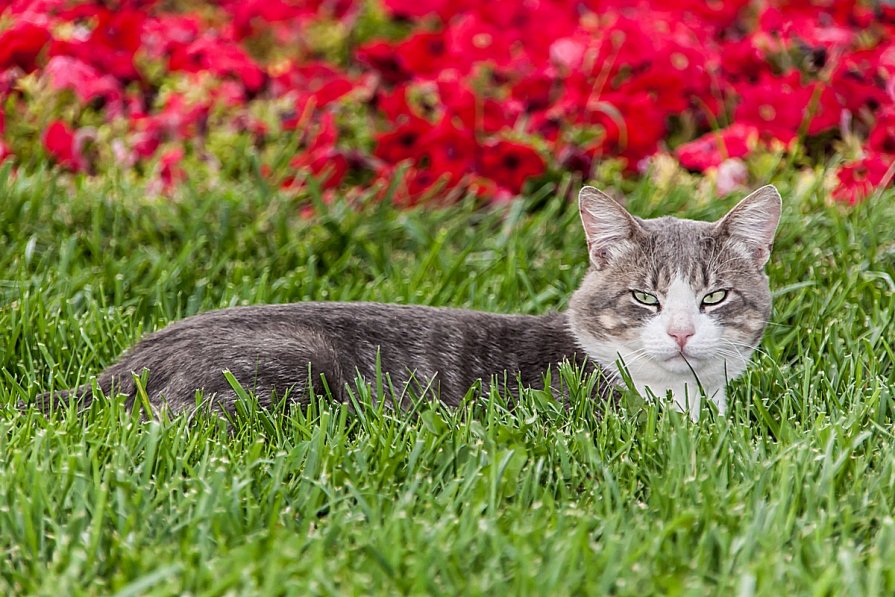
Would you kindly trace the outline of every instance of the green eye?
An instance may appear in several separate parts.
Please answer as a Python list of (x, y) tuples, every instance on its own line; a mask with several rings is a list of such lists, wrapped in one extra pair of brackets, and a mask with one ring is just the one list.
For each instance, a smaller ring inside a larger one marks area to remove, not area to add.
[(635, 300), (640, 303), (649, 306), (659, 306), (659, 301), (657, 297), (649, 293), (644, 292), (635, 290), (632, 290), (632, 294)]
[(704, 296), (702, 300), (702, 305), (715, 305), (721, 303), (727, 296), (727, 291), (722, 289), (710, 293)]

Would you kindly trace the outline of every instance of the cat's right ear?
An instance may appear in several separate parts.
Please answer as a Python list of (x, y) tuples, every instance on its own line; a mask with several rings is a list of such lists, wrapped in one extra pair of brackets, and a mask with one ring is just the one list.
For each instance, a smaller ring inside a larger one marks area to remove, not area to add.
[(594, 187), (584, 186), (579, 193), (579, 210), (587, 241), (590, 261), (598, 269), (602, 269), (622, 250), (626, 241), (632, 238), (639, 228), (639, 224), (621, 205), (604, 193)]
[(775, 233), (781, 214), (782, 201), (779, 193), (773, 185), (767, 185), (755, 191), (739, 202), (716, 226), (719, 231), (738, 245), (743, 247), (743, 251), (752, 257), (759, 267), (763, 267), (769, 259)]

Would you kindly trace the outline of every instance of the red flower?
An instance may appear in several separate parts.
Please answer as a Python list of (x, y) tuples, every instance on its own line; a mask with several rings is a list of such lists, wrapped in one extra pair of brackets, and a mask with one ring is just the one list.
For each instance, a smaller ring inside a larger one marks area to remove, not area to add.
[(366, 44), (358, 48), (355, 53), (355, 58), (361, 65), (378, 72), (386, 83), (393, 84), (404, 82), (411, 78), (411, 74), (406, 69), (396, 55), (393, 46), (387, 42), (375, 41)]
[(698, 0), (654, 0), (652, 3), (657, 9), (671, 11), (676, 15), (693, 16), (720, 30), (732, 26), (742, 10), (750, 4), (750, 0), (728, 0), (721, 2)]
[(490, 98), (483, 99), (477, 96), (466, 83), (452, 76), (445, 76), (438, 80), (437, 85), (440, 98), (446, 114), (459, 120), (464, 128), (478, 132), (495, 133), (513, 125), (522, 111), (522, 104), (518, 101), (507, 101), (502, 103)]
[(57, 120), (51, 123), (44, 133), (43, 138), (44, 147), (47, 152), (58, 164), (71, 170), (77, 172), (85, 169), (84, 159), (80, 154), (76, 142), (75, 136), (64, 122)]
[(165, 191), (169, 191), (177, 184), (185, 180), (186, 174), (180, 164), (184, 156), (184, 150), (178, 147), (165, 152), (160, 159), (160, 174), (159, 176)]
[(484, 148), (480, 162), (479, 172), (484, 176), (493, 180), (499, 185), (506, 188), (515, 194), (519, 193), (527, 180), (542, 175), (545, 170), (545, 162), (534, 149), (526, 145), (509, 141), (502, 140), (489, 143)]
[[(289, 162), (292, 169), (309, 171), (317, 180), (326, 191), (340, 185), (353, 164), (359, 167), (365, 166), (363, 158), (337, 148), (336, 143), (338, 135), (334, 117), (331, 113), (324, 113), (317, 121), (303, 130), (302, 147), (297, 155)], [(285, 186), (290, 187), (301, 186), (300, 177), (293, 177), (286, 181)]]
[(580, 39), (573, 37), (568, 37), (555, 40), (551, 45), (549, 49), (550, 60), (555, 64), (571, 71), (576, 71), (582, 66), (590, 37), (588, 35), (586, 39)]
[(665, 68), (661, 65), (654, 65), (635, 75), (625, 82), (621, 89), (625, 95), (632, 96), (642, 93), (646, 94), (652, 102), (657, 112), (676, 113), (684, 111), (689, 106), (689, 93), (687, 93), (687, 84), (693, 81), (685, 81), (685, 76), (681, 73), (669, 68)]
[(394, 50), (398, 60), (405, 70), (417, 76), (435, 75), (448, 65), (447, 47), (443, 33), (421, 32), (413, 35), (396, 46)]
[(537, 112), (529, 116), (526, 130), (529, 134), (538, 136), (551, 143), (556, 143), (559, 139), (562, 132), (569, 127), (564, 127), (564, 122), (559, 111), (549, 110), (547, 111)]
[(344, 153), (334, 148), (330, 148), (315, 152), (311, 157), (309, 165), (311, 172), (318, 178), (324, 189), (330, 189), (339, 186), (342, 182), (350, 167), (349, 162)]
[[(345, 153), (333, 147), (326, 147), (298, 155), (290, 161), (290, 166), (299, 171), (306, 170), (314, 177), (324, 190), (336, 188), (341, 184), (350, 168), (349, 160)], [(296, 176), (289, 179), (284, 186), (289, 187), (301, 187), (300, 177)]]
[(871, 130), (868, 138), (867, 147), (873, 151), (892, 155), (895, 154), (895, 107), (889, 106), (878, 113), (876, 122), (874, 126)]
[(758, 137), (758, 132), (754, 127), (740, 124), (735, 124), (725, 129), (710, 132), (692, 141), (680, 146), (674, 151), (682, 166), (688, 170), (702, 172), (710, 168), (716, 167), (729, 158), (739, 158), (749, 154)]
[(140, 78), (133, 61), (134, 55), (140, 47), (143, 28), (146, 18), (145, 13), (137, 10), (122, 10), (110, 11), (102, 9), (98, 11), (98, 21), (88, 39), (58, 40), (53, 43), (50, 52), (51, 56), (72, 56), (96, 67), (99, 71), (125, 81), (136, 80)]
[(886, 93), (886, 89), (895, 79), (895, 46), (890, 42), (881, 43), (874, 47), (844, 54), (832, 74), (831, 85), (836, 91), (842, 105), (853, 113), (857, 113), (865, 106), (874, 111), (881, 105), (895, 100), (895, 96)]
[(803, 85), (800, 80), (801, 75), (795, 70), (784, 76), (763, 75), (757, 83), (737, 86), (742, 99), (736, 111), (736, 121), (756, 127), (764, 138), (777, 139), (787, 144), (796, 137), (805, 120), (809, 119), (807, 133), (814, 134), (836, 127), (839, 123), (841, 110), (830, 88), (818, 88), (819, 83)]
[(727, 81), (756, 80), (764, 73), (770, 73), (770, 65), (756, 45), (753, 37), (748, 37), (741, 40), (724, 43), (723, 49), (720, 53), (720, 61), (724, 76)]
[[(284, 132), (301, 146), (292, 166), (315, 175), (330, 195), (355, 170), (373, 169), (377, 177), (392, 176), (397, 168), (410, 168), (401, 187), (399, 203), (447, 189), (447, 198), (470, 192), (505, 198), (521, 191), (526, 180), (549, 169), (590, 175), (597, 159), (621, 158), (630, 174), (667, 144), (671, 130), (679, 163), (694, 171), (710, 170), (719, 190), (742, 182), (750, 149), (760, 142), (826, 135), (852, 122), (869, 158), (841, 167), (839, 196), (859, 195), (879, 177), (879, 164), (895, 154), (895, 12), (865, 0), (635, 0), (519, 0), (509, 3), (477, 3), (472, 0), (383, 0), (385, 41), (371, 41), (353, 51), (344, 69), (322, 58), (348, 52), (361, 3), (356, 0), (224, 0), (181, 12), (154, 0), (0, 2), (0, 98), (13, 109), (33, 98), (22, 71), (32, 71), (53, 90), (71, 89), (54, 100), (53, 110), (78, 119), (79, 132), (55, 122), (40, 138), (52, 159), (71, 171), (93, 167), (93, 157), (115, 156), (105, 168), (125, 168), (158, 156), (155, 184), (174, 185), (180, 180), (182, 151), (215, 152), (233, 134), (266, 155)], [(108, 145), (87, 147), (88, 125), (105, 119)], [(537, 146), (503, 140), (509, 132), (537, 139)], [(204, 148), (209, 126), (222, 129), (225, 135)], [(340, 140), (334, 117), (337, 109), (347, 138)], [(732, 117), (733, 126), (698, 136)], [(73, 96), (78, 106), (61, 105)], [(776, 68), (792, 64), (782, 76)]]
[(102, 48), (127, 54), (132, 57), (141, 46), (141, 37), (144, 23), (147, 17), (144, 11), (124, 9), (106, 12), (102, 14), (90, 37), (89, 43)]
[(151, 137), (175, 139), (186, 138), (203, 135), (206, 130), (210, 107), (207, 103), (188, 104), (184, 95), (176, 93), (168, 96), (162, 109), (158, 112), (150, 116), (132, 117), (131, 122), (135, 130), (146, 133)]
[[(386, 193), (393, 189), (394, 191), (390, 198), (395, 205), (407, 207), (419, 204), (423, 200), (435, 197), (442, 189), (446, 177), (438, 177), (431, 170), (411, 167), (400, 170), (397, 166), (381, 163), (376, 171), (375, 186), (380, 188), (380, 198), (386, 198)], [(403, 173), (398, 181), (399, 172)], [(398, 185), (394, 186), (397, 179)]]
[(832, 195), (835, 200), (853, 205), (863, 200), (868, 196), (887, 179), (886, 184), (891, 183), (891, 160), (884, 160), (880, 155), (872, 155), (841, 167), (837, 173), (838, 185)]
[(44, 72), (49, 78), (51, 85), (54, 89), (72, 89), (79, 100), (84, 103), (100, 97), (112, 101), (120, 99), (122, 94), (120, 86), (115, 78), (109, 75), (102, 75), (91, 66), (78, 59), (65, 56), (55, 56), (49, 60)]
[(10, 28), (0, 34), (0, 71), (16, 66), (27, 72), (31, 72), (37, 68), (37, 59), (40, 53), (52, 38), (46, 27), (26, 21), (23, 21), (15, 24)]
[(592, 177), (594, 161), (592, 153), (584, 149), (573, 146), (566, 146), (559, 152), (558, 159), (558, 163), (561, 171), (580, 174), (585, 181)]
[(338, 131), (333, 114), (329, 113), (324, 113), (310, 126), (305, 127), (302, 133), (301, 143), (305, 151), (309, 153), (335, 148), (338, 137)]
[(448, 119), (444, 118), (437, 127), (431, 130), (426, 136), (424, 145), (428, 147), (429, 166), (435, 175), (450, 174), (450, 183), (457, 183), (464, 176), (473, 171), (475, 164), (478, 145), (471, 131), (458, 129)]
[(139, 158), (143, 159), (148, 158), (154, 155), (161, 143), (160, 135), (153, 131), (143, 131), (135, 134), (132, 142), (134, 154)]
[(163, 14), (145, 21), (142, 38), (142, 52), (153, 58), (164, 59), (175, 49), (185, 47), (197, 39), (202, 33), (202, 24), (196, 16), (173, 14)]
[(175, 49), (169, 61), (169, 68), (173, 71), (200, 72), (205, 71), (221, 76), (229, 76), (241, 81), (247, 91), (254, 93), (260, 90), (265, 81), (265, 74), (240, 46), (214, 36), (207, 34), (187, 46)]
[(836, 128), (840, 125), (842, 116), (842, 107), (837, 99), (833, 88), (823, 83), (816, 83), (809, 86), (812, 94), (806, 107), (806, 111), (810, 111), (806, 116), (810, 118), (807, 129), (807, 135), (815, 135)]
[(374, 155), (388, 163), (395, 164), (406, 159), (415, 159), (426, 151), (422, 141), (431, 128), (431, 124), (426, 120), (416, 117), (410, 117), (407, 121), (389, 132), (376, 135), (376, 146), (374, 150)]
[(355, 88), (354, 82), (337, 69), (321, 62), (313, 62), (305, 65), (290, 64), (286, 67), (278, 69), (277, 74), (272, 77), (271, 90), (275, 96), (290, 94), (296, 97), (294, 111), (283, 117), (283, 125), (286, 130), (291, 130), (298, 126), (313, 110), (322, 109), (352, 92)]
[[(837, 46), (842, 47), (848, 46), (855, 41), (856, 29), (866, 27), (868, 17), (872, 18), (872, 13), (864, 10), (856, 11), (856, 3), (849, 1), (836, 1), (834, 2), (808, 2), (799, 7), (797, 2), (790, 2), (788, 6), (782, 7), (765, 6), (759, 18), (759, 30), (766, 32), (772, 32), (787, 43), (797, 40), (808, 47), (832, 49)], [(858, 20), (864, 20), (866, 24), (856, 27)]]
[(532, 74), (521, 79), (512, 87), (511, 92), (513, 97), (524, 104), (526, 111), (530, 112), (548, 109), (553, 104), (557, 90), (556, 79), (545, 72), (541, 71)]
[(406, 192), (406, 195), (400, 192), (396, 194), (396, 202), (400, 205), (411, 206), (416, 204), (421, 200), (429, 198), (442, 188), (440, 183), (444, 183), (444, 179), (428, 169), (409, 168), (405, 173), (403, 181)]
[(336, 68), (323, 62), (311, 62), (303, 64), (297, 64), (290, 62), (286, 66), (278, 68), (276, 74), (271, 75), (271, 90), (275, 96), (281, 96), (291, 91), (299, 93), (304, 100), (313, 96), (315, 108), (322, 108), (342, 97), (353, 90), (355, 86), (351, 79)]
[(832, 74), (831, 84), (843, 107), (857, 114), (862, 108), (867, 107), (874, 110), (890, 99), (880, 81), (881, 77), (877, 76), (879, 68), (878, 55), (862, 56), (856, 53), (845, 58)]
[[(1, 163), (13, 155), (11, 150), (7, 144), (0, 138), (0, 163)], [(0, 135), (4, 134), (5, 126), (5, 119), (4, 112), (0, 108)]]
[[(444, 19), (453, 14), (454, 10), (461, 10), (466, 7), (462, 6), (463, 2), (457, 2), (450, 0), (384, 0), (383, 4), (388, 12), (396, 18), (414, 20), (434, 14), (441, 15)], [(451, 4), (457, 4), (462, 5), (455, 8)]]
[(467, 188), (469, 193), (473, 195), (477, 198), (492, 203), (505, 203), (514, 199), (516, 195), (507, 189), (496, 184), (493, 180), (478, 175), (474, 175), (470, 177)]
[(582, 14), (576, 4), (571, 2), (527, 1), (515, 2), (483, 2), (476, 5), (476, 12), (486, 21), (504, 34), (513, 54), (523, 47), (528, 59), (534, 65), (543, 64), (549, 58), (552, 45), (554, 41), (574, 34), (578, 28)]
[(626, 158), (628, 171), (635, 170), (639, 161), (657, 151), (660, 140), (665, 136), (667, 114), (658, 109), (647, 93), (629, 96), (620, 91), (606, 96), (606, 100), (592, 104), (591, 119), (593, 123), (602, 125), (605, 133), (600, 143), (600, 154), (605, 155), (618, 155)]
[(407, 97), (409, 86), (408, 84), (397, 85), (393, 90), (380, 90), (375, 97), (375, 105), (388, 121), (395, 122), (399, 120), (405, 115), (414, 113), (411, 107)]
[(638, 15), (629, 11), (602, 10), (597, 6), (597, 10), (604, 13), (599, 28), (595, 31), (597, 54), (596, 63), (587, 65), (592, 69), (609, 67), (613, 76), (624, 66), (633, 71), (653, 63), (657, 54), (655, 46), (655, 36), (650, 35), (649, 26), (646, 22), (636, 20)]
[(449, 51), (453, 58), (453, 66), (462, 72), (468, 72), (475, 63), (484, 63), (489, 62), (499, 67), (508, 64), (510, 57), (510, 45), (506, 32), (484, 21), (474, 13), (461, 16), (455, 20), (446, 32), (446, 37)]
[(315, 11), (312, 3), (288, 3), (281, 0), (242, 0), (232, 3), (228, 8), (232, 13), (232, 24), (237, 40), (241, 40), (253, 34), (257, 29), (275, 22), (288, 21), (302, 15), (313, 16)]

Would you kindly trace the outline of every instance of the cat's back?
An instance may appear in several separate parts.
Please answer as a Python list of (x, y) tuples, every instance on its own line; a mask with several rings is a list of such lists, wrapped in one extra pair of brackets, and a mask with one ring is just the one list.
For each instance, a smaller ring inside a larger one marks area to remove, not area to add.
[(297, 327), (337, 331), (349, 333), (353, 330), (362, 330), (367, 333), (377, 330), (396, 332), (404, 331), (409, 332), (432, 328), (443, 328), (450, 325), (495, 326), (535, 318), (531, 316), (499, 314), (458, 308), (392, 304), (372, 302), (300, 302), (296, 303), (239, 306), (209, 311), (173, 322), (153, 335), (159, 337), (186, 330), (206, 331), (213, 330), (273, 331), (280, 327), (285, 330)]
[(154, 400), (163, 396), (177, 404), (186, 404), (197, 388), (224, 395), (231, 392), (219, 372), (228, 368), (240, 381), (249, 379), (249, 386), (267, 396), (273, 388), (304, 386), (310, 369), (323, 374), (337, 389), (357, 373), (372, 380), (378, 365), (399, 384), (408, 380), (411, 374), (419, 379), (437, 379), (443, 401), (454, 404), (476, 380), (503, 371), (524, 372), (524, 379), (536, 380), (545, 367), (575, 353), (575, 347), (561, 313), (542, 316), (507, 315), (452, 308), (371, 303), (307, 302), (226, 308), (182, 319), (144, 338), (103, 373), (99, 381), (104, 388), (118, 382), (130, 394), (130, 373), (150, 370), (149, 391)]
[(207, 312), (176, 321), (164, 328), (147, 336), (134, 349), (145, 351), (158, 347), (170, 352), (172, 348), (201, 345), (211, 350), (237, 351), (247, 347), (261, 348), (274, 343), (320, 340), (340, 350), (353, 351), (388, 346), (392, 353), (454, 350), (458, 345), (496, 342), (501, 345), (511, 342), (513, 337), (545, 333), (545, 323), (552, 331), (557, 328), (551, 317), (500, 314), (456, 308), (362, 302), (301, 302), (294, 303), (231, 307)]

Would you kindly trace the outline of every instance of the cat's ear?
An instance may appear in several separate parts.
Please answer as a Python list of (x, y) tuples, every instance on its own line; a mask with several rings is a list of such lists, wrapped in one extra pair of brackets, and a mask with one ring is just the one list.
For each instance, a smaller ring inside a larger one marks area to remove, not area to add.
[(782, 201), (779, 193), (773, 185), (768, 185), (758, 189), (739, 202), (717, 225), (719, 233), (742, 245), (759, 267), (764, 266), (769, 258), (776, 229), (780, 220)]
[(588, 245), (590, 260), (596, 268), (601, 269), (624, 248), (625, 242), (633, 237), (640, 228), (639, 224), (621, 205), (604, 193), (593, 187), (584, 186), (579, 193), (579, 210)]

